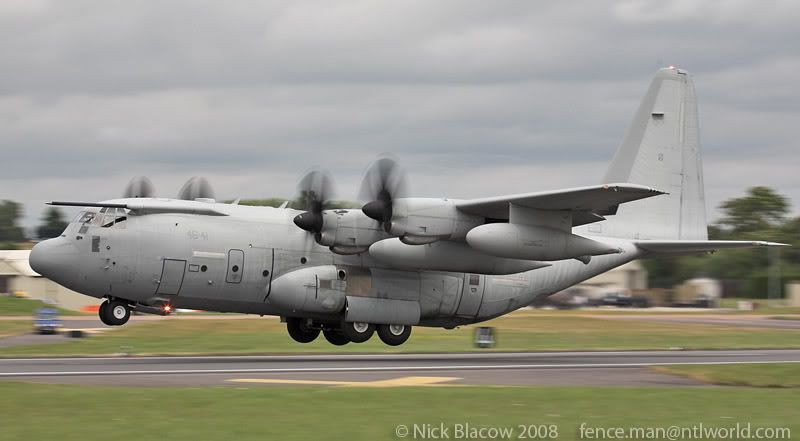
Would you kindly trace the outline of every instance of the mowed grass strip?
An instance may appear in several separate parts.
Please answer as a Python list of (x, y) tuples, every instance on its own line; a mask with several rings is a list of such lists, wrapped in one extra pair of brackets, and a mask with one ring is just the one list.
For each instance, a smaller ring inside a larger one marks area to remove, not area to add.
[(778, 364), (752, 364), (730, 365), (687, 365), (661, 366), (653, 368), (657, 371), (670, 374), (685, 376), (705, 383), (721, 385), (778, 388), (800, 388), (800, 363), (782, 363)]
[(5, 337), (23, 334), (25, 333), (32, 332), (33, 328), (33, 323), (29, 320), (0, 320), (0, 338)]
[[(0, 424), (4, 440), (56, 439), (61, 440), (131, 440), (154, 439), (184, 440), (213, 439), (248, 440), (394, 440), (397, 425), (445, 427), (461, 424), (516, 428), (520, 425), (556, 425), (559, 440), (578, 439), (581, 422), (596, 427), (667, 427), (671, 425), (686, 427), (701, 423), (707, 426), (729, 427), (737, 423), (789, 428), (795, 436), (800, 430), (796, 404), (800, 401), (800, 389), (772, 390), (741, 388), (619, 388), (449, 387), (376, 389), (308, 386), (302, 387), (132, 388), (0, 383)], [(448, 439), (455, 439), (451, 430)]]
[[(415, 327), (410, 340), (400, 347), (387, 347), (376, 336), (367, 343), (333, 347), (321, 337), (311, 344), (299, 344), (290, 339), (283, 324), (274, 318), (252, 319), (211, 319), (193, 320), (176, 317), (158, 321), (131, 324), (109, 330), (102, 334), (57, 344), (22, 346), (0, 348), (0, 356), (60, 355), (155, 354), (227, 354), (395, 352), (455, 352), (474, 351), (473, 334), (475, 326), (466, 326), (455, 330)], [(800, 330), (636, 321), (616, 321), (589, 317), (563, 316), (526, 311), (521, 311), (486, 323), (497, 328), (497, 345), (493, 350), (508, 351), (610, 350), (634, 350), (684, 348), (690, 349), (745, 348), (800, 348)]]
[(43, 307), (54, 308), (58, 310), (61, 315), (81, 315), (79, 312), (68, 310), (47, 304), (37, 299), (23, 298), (13, 297), (15, 296), (0, 295), (0, 316), (34, 316), (37, 310)]

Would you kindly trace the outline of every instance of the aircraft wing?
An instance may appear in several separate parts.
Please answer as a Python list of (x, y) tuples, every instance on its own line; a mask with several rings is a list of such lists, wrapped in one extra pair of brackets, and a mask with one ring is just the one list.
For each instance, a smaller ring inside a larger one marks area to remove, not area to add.
[(769, 247), (774, 246), (790, 246), (787, 244), (763, 241), (736, 241), (714, 240), (636, 240), (635, 245), (642, 250), (656, 254), (690, 254), (706, 252), (713, 252), (721, 249), (744, 248)]
[(602, 220), (604, 215), (614, 215), (619, 204), (665, 194), (665, 192), (641, 185), (625, 183), (617, 183), (543, 192), (521, 194), (465, 200), (456, 203), (456, 207), (463, 212), (495, 219), (509, 219), (509, 204), (513, 204), (536, 209), (573, 212), (573, 227)]
[(227, 216), (228, 214), (215, 209), (213, 205), (205, 202), (181, 200), (165, 199), (142, 198), (140, 199), (115, 200), (104, 202), (75, 202), (53, 201), (47, 205), (60, 206), (91, 207), (124, 208), (130, 210), (136, 214), (179, 213), (204, 215), (219, 216)]

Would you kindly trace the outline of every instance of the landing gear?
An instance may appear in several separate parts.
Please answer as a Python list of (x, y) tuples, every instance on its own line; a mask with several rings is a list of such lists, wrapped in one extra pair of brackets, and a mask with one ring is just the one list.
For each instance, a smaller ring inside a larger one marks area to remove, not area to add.
[(406, 342), (410, 336), (411, 332), (411, 326), (405, 325), (378, 325), (377, 332), (380, 339), (386, 344), (390, 346), (397, 346)]
[(119, 326), (125, 324), (129, 320), (131, 313), (131, 308), (126, 302), (118, 300), (110, 300), (102, 303), (99, 310), (99, 316), (101, 321), (108, 326)]
[(354, 343), (362, 343), (367, 341), (371, 338), (375, 331), (375, 325), (369, 323), (357, 322), (343, 322), (341, 328), (341, 333)]
[(350, 341), (350, 339), (338, 329), (325, 329), (322, 331), (326, 340), (330, 343), (336, 346), (342, 346), (348, 344)]
[(410, 336), (412, 327), (408, 325), (379, 325), (363, 322), (346, 322), (318, 321), (314, 319), (293, 317), (285, 318), (288, 332), (292, 339), (300, 343), (309, 343), (317, 339), (321, 333), (330, 344), (337, 346), (343, 346), (349, 343), (365, 343), (377, 332), (381, 340), (386, 344), (392, 346), (397, 346), (406, 342)]
[(320, 335), (320, 329), (309, 327), (306, 320), (299, 318), (293, 318), (291, 317), (286, 319), (288, 333), (294, 340), (300, 343), (309, 343), (315, 340)]

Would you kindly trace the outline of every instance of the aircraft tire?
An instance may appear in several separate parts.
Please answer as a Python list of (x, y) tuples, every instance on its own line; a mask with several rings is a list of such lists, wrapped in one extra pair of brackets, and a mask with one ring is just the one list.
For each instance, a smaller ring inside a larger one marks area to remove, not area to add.
[(350, 339), (345, 335), (337, 329), (326, 329), (322, 331), (325, 338), (328, 342), (336, 346), (342, 346), (350, 343)]
[(351, 342), (358, 343), (362, 343), (368, 341), (373, 335), (375, 331), (375, 325), (367, 323), (355, 322), (342, 322), (341, 331)]
[(105, 316), (111, 326), (120, 326), (125, 324), (129, 320), (131, 313), (131, 307), (125, 302), (117, 300), (113, 301), (109, 302), (105, 309)]
[(113, 326), (109, 321), (107, 315), (107, 307), (109, 302), (107, 301), (103, 301), (99, 307), (98, 314), (100, 319), (102, 323), (108, 326)]
[(390, 346), (397, 346), (406, 342), (410, 336), (412, 327), (408, 325), (379, 325), (377, 328), (377, 332), (380, 339), (386, 344)]
[(288, 334), (294, 341), (301, 343), (309, 343), (313, 341), (321, 334), (319, 329), (310, 328), (305, 324), (305, 320), (298, 318), (291, 317), (286, 320)]

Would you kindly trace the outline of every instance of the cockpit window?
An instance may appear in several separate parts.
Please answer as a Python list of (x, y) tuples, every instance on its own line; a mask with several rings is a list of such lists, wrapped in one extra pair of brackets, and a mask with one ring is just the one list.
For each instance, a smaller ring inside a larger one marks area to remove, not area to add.
[(120, 208), (108, 208), (104, 215), (101, 225), (104, 228), (109, 228), (113, 227), (118, 228), (125, 228), (125, 222), (127, 219), (127, 215), (124, 209)]
[(97, 214), (93, 212), (83, 212), (81, 216), (78, 221), (79, 223), (83, 224), (87, 224), (92, 223), (92, 222), (95, 218)]

